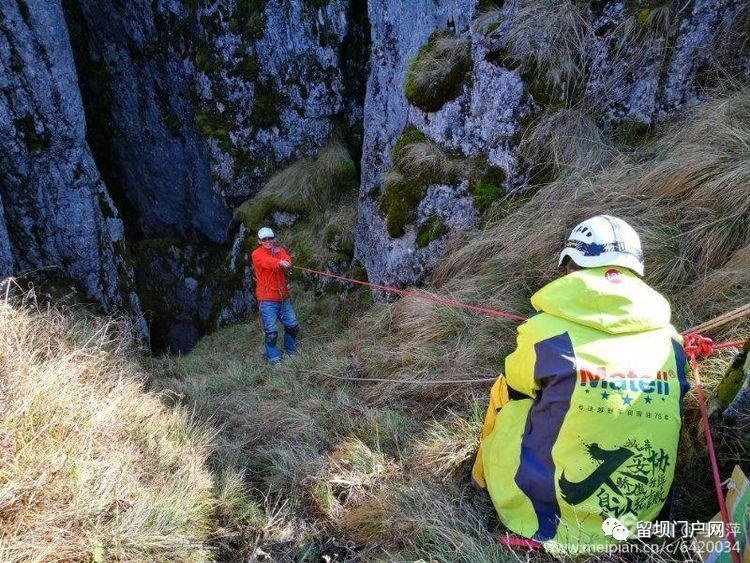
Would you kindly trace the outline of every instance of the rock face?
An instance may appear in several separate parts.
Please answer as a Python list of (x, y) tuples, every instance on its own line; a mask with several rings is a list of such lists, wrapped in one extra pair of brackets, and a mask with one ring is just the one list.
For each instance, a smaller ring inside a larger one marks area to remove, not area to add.
[(1, 276), (30, 274), (33, 278), (74, 281), (105, 310), (127, 309), (139, 316), (139, 301), (132, 289), (132, 272), (122, 255), (124, 236), (123, 224), (100, 176), (85, 137), (85, 121), (67, 28), (60, 5), (54, 2), (19, 2), (4, 2), (0, 16), (0, 79), (2, 93), (0, 104), (0, 270)]
[(272, 172), (282, 164), (314, 153), (324, 145), (338, 121), (352, 123), (361, 119), (361, 93), (364, 83), (367, 42), (365, 0), (331, 0), (327, 2), (218, 0), (196, 9), (193, 35), (185, 56), (186, 64), (194, 68), (198, 118), (207, 139), (215, 188), (232, 201), (237, 202), (257, 191)]
[(177, 22), (187, 17), (185, 9), (165, 3), (124, 2), (91, 0), (70, 0), (64, 3), (75, 49), (92, 147), (108, 186), (112, 190), (124, 212), (135, 225), (138, 236), (153, 237), (175, 236), (195, 241), (227, 242), (231, 215), (225, 203), (213, 188), (207, 151), (199, 131), (190, 97), (191, 74), (185, 69), (178, 52)]
[[(253, 308), (252, 283), (243, 258), (253, 237), (232, 220), (232, 209), (259, 190), (274, 172), (318, 153), (334, 139), (363, 139), (355, 255), (366, 267), (371, 280), (381, 283), (419, 283), (454, 234), (474, 228), (503, 195), (543, 181), (534, 169), (542, 157), (519, 150), (536, 117), (558, 122), (563, 111), (587, 113), (588, 125), (629, 142), (652, 126), (700, 100), (718, 62), (734, 76), (750, 78), (750, 58), (742, 38), (750, 22), (748, 0), (545, 2), (533, 0), (416, 0), (410, 3), (381, 0), (158, 0), (150, 2), (103, 0), (7, 0), (0, 8), (1, 97), (0, 102), (0, 275), (34, 272), (33, 277), (77, 282), (104, 310), (125, 309), (139, 313), (139, 292), (157, 333), (151, 341), (171, 350), (187, 351), (200, 334), (241, 318)], [(271, 216), (293, 228), (300, 217), (273, 208)]]
[[(338, 121), (350, 124), (360, 119), (366, 44), (364, 1), (336, 0), (324, 3), (250, 1), (246, 0), (133, 2), (64, 0), (64, 7), (74, 47), (88, 125), (88, 136), (97, 163), (126, 221), (127, 236), (136, 256), (138, 290), (148, 303), (147, 314), (157, 333), (151, 340), (157, 346), (186, 352), (202, 334), (247, 313), (253, 305), (249, 279), (205, 270), (216, 265), (215, 254), (227, 261), (238, 226), (232, 222), (231, 208), (260, 188), (271, 173), (284, 163), (315, 152), (327, 141)], [(171, 288), (156, 299), (150, 298), (162, 288)]]
[[(748, 1), (731, 0), (699, 0), (690, 3), (674, 2), (599, 1), (587, 4), (510, 1), (479, 9), (475, 1), (393, 3), (371, 0), (372, 58), (364, 109), (365, 135), (357, 235), (356, 255), (366, 266), (370, 279), (378, 283), (417, 283), (444, 248), (447, 234), (471, 226), (478, 217), (467, 194), (466, 178), (446, 182), (440, 191), (444, 205), (438, 215), (449, 228), (441, 238), (422, 248), (417, 243), (421, 226), (429, 220), (424, 211), (435, 206), (419, 204), (413, 221), (398, 238), (389, 233), (381, 203), (393, 162), (391, 151), (407, 125), (414, 126), (438, 146), (461, 157), (481, 161), (506, 173), (503, 189), (513, 191), (529, 183), (529, 162), (524, 162), (517, 148), (529, 121), (536, 116), (551, 115), (567, 102), (586, 109), (604, 131), (621, 131), (625, 137), (641, 134), (655, 123), (699, 101), (717, 63), (747, 78), (748, 54), (741, 41), (732, 41), (735, 32), (748, 17)], [(434, 30), (442, 30), (471, 43), (471, 69), (458, 95), (433, 112), (421, 109), (407, 102), (404, 85), (407, 69)], [(559, 80), (564, 95), (554, 92), (550, 82)], [(517, 37), (522, 25), (529, 29), (527, 37)], [(563, 56), (573, 43), (575, 51), (567, 59)], [(436, 191), (431, 187), (422, 197), (431, 197)], [(569, 66), (576, 72), (564, 74)]]

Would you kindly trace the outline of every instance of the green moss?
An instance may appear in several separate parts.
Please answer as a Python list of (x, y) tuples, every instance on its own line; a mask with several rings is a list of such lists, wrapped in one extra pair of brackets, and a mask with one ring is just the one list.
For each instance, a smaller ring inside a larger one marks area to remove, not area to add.
[(741, 389), (746, 376), (744, 368), (747, 360), (748, 351), (744, 349), (735, 359), (722, 380), (717, 387), (717, 398), (721, 409), (726, 409)]
[(406, 98), (413, 105), (427, 111), (438, 111), (446, 102), (455, 98), (460, 94), (464, 83), (468, 78), (471, 67), (470, 47), (468, 41), (459, 56), (444, 58), (440, 62), (443, 66), (439, 72), (435, 72), (435, 58), (438, 41), (452, 36), (448, 32), (439, 31), (433, 33), (411, 62), (407, 71), (404, 86)]
[(637, 21), (643, 26), (648, 26), (650, 16), (653, 10), (652, 8), (645, 8), (637, 12), (636, 17)]
[(339, 166), (335, 169), (332, 175), (332, 181), (334, 189), (334, 195), (342, 195), (357, 190), (359, 186), (359, 179), (355, 163), (351, 160), (341, 162)]
[(325, 230), (323, 238), (327, 247), (332, 250), (353, 258), (354, 248), (354, 237), (352, 225), (344, 226), (336, 224), (329, 224)]
[(449, 232), (449, 228), (445, 224), (443, 218), (436, 215), (430, 217), (421, 225), (417, 234), (416, 243), (418, 247), (425, 247), (432, 241), (444, 235)]
[(232, 17), (230, 21), (230, 25), (234, 22), (232, 29), (235, 33), (239, 32), (253, 39), (258, 39), (264, 36), (266, 24), (265, 12), (266, 0), (238, 0)]
[(216, 64), (214, 60), (213, 50), (210, 45), (202, 45), (197, 51), (194, 58), (196, 69), (205, 73), (210, 73), (216, 70)]
[(398, 162), (400, 159), (404, 149), (409, 145), (421, 142), (424, 142), (428, 140), (427, 136), (420, 130), (413, 126), (409, 125), (404, 130), (394, 145), (391, 152), (393, 162)]
[(632, 147), (640, 146), (649, 142), (654, 138), (654, 134), (650, 125), (636, 119), (631, 118), (627, 118), (615, 126), (612, 131), (611, 136), (617, 143)]
[(279, 122), (279, 111), (284, 102), (283, 96), (270, 81), (260, 81), (256, 83), (253, 101), (252, 122), (261, 129), (269, 128), (275, 125)]
[(250, 198), (234, 209), (233, 217), (236, 222), (240, 222), (252, 229), (259, 228), (261, 225), (272, 212), (275, 208), (269, 200), (262, 198)]
[(481, 212), (485, 212), (491, 207), (493, 203), (505, 197), (506, 193), (506, 188), (507, 174), (503, 168), (494, 166), (490, 166), (484, 174), (475, 182), (470, 185), (470, 192), (473, 197), (476, 208)]
[(389, 185), (383, 193), (380, 200), (380, 210), (385, 215), (388, 233), (393, 238), (398, 238), (404, 235), (406, 225), (415, 222), (417, 207), (426, 194), (427, 184), (422, 180), (415, 178), (410, 178), (395, 184)]
[(355, 259), (352, 264), (352, 278), (361, 281), (368, 281), (368, 277), (366, 267), (360, 261)]
[(211, 112), (204, 113), (199, 111), (195, 116), (196, 123), (205, 137), (212, 137), (217, 139), (222, 149), (226, 152), (231, 152), (235, 149), (227, 130), (227, 126), (217, 113)]

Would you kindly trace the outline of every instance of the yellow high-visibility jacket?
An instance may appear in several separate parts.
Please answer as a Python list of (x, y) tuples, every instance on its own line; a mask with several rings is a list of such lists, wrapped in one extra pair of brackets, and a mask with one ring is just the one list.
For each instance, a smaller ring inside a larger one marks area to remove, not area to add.
[(682, 401), (688, 387), (682, 338), (670, 323), (669, 302), (626, 268), (605, 267), (579, 270), (555, 280), (536, 293), (530, 301), (538, 313), (519, 327), (516, 350), (505, 359), (505, 377), (501, 376), (493, 388), (473, 477), (479, 484), (487, 488), (501, 520), (512, 532), (545, 542), (545, 548), (575, 551), (619, 542), (603, 532), (602, 522), (612, 516), (634, 530), (636, 521), (652, 521), (663, 507), (673, 479), (682, 417)]

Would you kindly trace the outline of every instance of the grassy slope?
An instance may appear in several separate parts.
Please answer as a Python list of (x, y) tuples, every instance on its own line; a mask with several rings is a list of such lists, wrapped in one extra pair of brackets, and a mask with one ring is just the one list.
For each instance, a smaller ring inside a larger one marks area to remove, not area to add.
[[(293, 289), (303, 326), (301, 355), (272, 372), (263, 364), (261, 332), (254, 322), (226, 329), (203, 339), (190, 356), (136, 361), (118, 335), (90, 319), (74, 321), (62, 313), (0, 305), (0, 358), (5, 368), (0, 383), (0, 559), (122, 559), (145, 560), (262, 557), (261, 550), (276, 559), (318, 560), (321, 555), (388, 560), (496, 561), (517, 559), (496, 542), (501, 529), (486, 494), (469, 486), (469, 473), (486, 399), (486, 386), (355, 383), (326, 379), (322, 374), (429, 380), (494, 376), (514, 342), (513, 324), (412, 299), (372, 306), (359, 293), (312, 293), (296, 282)], [(706, 104), (651, 145), (625, 153), (613, 145), (590, 147), (591, 139), (571, 139), (586, 154), (600, 154), (588, 170), (558, 162), (559, 178), (521, 206), (499, 206), (483, 230), (458, 241), (434, 274), (431, 290), (490, 307), (529, 312), (528, 296), (555, 275), (555, 252), (572, 226), (584, 216), (607, 210), (637, 224), (646, 245), (648, 279), (674, 303), (676, 325), (682, 328), (748, 301), (750, 274), (750, 92), (743, 91)], [(686, 404), (686, 432), (678, 472), (677, 519), (711, 517), (714, 507), (694, 395)], [(750, 471), (748, 446), (718, 438), (725, 475), (735, 461)], [(706, 364), (706, 383), (712, 389), (729, 360), (727, 353)], [(748, 334), (748, 324), (731, 326), (717, 336)], [(147, 376), (149, 387), (174, 409), (166, 408), (139, 384)], [(552, 127), (545, 135), (562, 135)]]
[[(248, 553), (259, 545), (275, 557), (296, 559), (324, 553), (382, 559), (499, 560), (509, 556), (496, 545), (501, 528), (485, 495), (470, 488), (468, 472), (476, 446), (487, 389), (455, 385), (358, 384), (327, 379), (322, 374), (410, 379), (457, 379), (492, 376), (502, 369), (502, 359), (514, 343), (514, 325), (410, 298), (361, 310), (354, 306), (321, 303), (298, 290), (301, 317), (308, 321), (302, 334), (304, 351), (293, 361), (269, 373), (261, 362), (261, 333), (252, 323), (209, 336), (187, 359), (163, 360), (155, 386), (174, 390), (179, 398), (220, 429), (214, 467), (246, 471), (249, 497), (275, 505), (277, 527), (233, 544)], [(433, 279), (434, 291), (496, 308), (529, 312), (528, 296), (555, 276), (555, 251), (576, 221), (598, 212), (614, 213), (634, 223), (642, 233), (647, 257), (647, 279), (667, 295), (674, 306), (674, 323), (681, 329), (748, 301), (750, 269), (750, 92), (743, 91), (706, 104), (682, 123), (671, 125), (656, 143), (626, 153), (612, 145), (591, 147), (604, 139), (573, 139), (582, 152), (599, 155), (589, 169), (563, 167), (557, 181), (538, 190), (530, 202), (504, 217), (499, 212), (482, 230), (459, 242), (438, 268)], [(715, 511), (695, 401), (691, 393), (686, 408), (687, 435), (682, 446), (675, 517), (685, 519), (707, 518)], [(750, 471), (749, 446), (718, 439), (725, 472), (737, 461)], [(730, 358), (726, 354), (706, 364), (706, 382), (713, 389)], [(748, 334), (748, 324), (729, 327), (718, 336)], [(340, 324), (346, 315), (352, 317), (348, 328)]]
[(23, 304), (13, 306), (4, 301), (0, 302), (0, 530), (0, 561), (143, 560), (209, 560), (208, 539), (213, 530), (212, 516), (216, 507), (212, 477), (205, 465), (212, 437), (208, 430), (190, 423), (189, 413), (184, 408), (166, 409), (157, 396), (144, 394), (141, 384), (146, 377), (129, 352), (116, 322), (81, 318), (79, 313), (42, 310)]

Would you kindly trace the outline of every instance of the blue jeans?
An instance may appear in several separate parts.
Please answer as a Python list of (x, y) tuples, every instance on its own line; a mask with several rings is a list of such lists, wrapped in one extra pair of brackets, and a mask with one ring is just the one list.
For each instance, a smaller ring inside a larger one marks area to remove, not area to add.
[(259, 312), (265, 335), (265, 348), (268, 360), (273, 363), (281, 360), (281, 354), (277, 345), (278, 333), (276, 326), (277, 321), (280, 320), (284, 328), (284, 346), (286, 354), (293, 355), (297, 350), (296, 338), (300, 328), (290, 299), (286, 298), (282, 301), (259, 301)]

